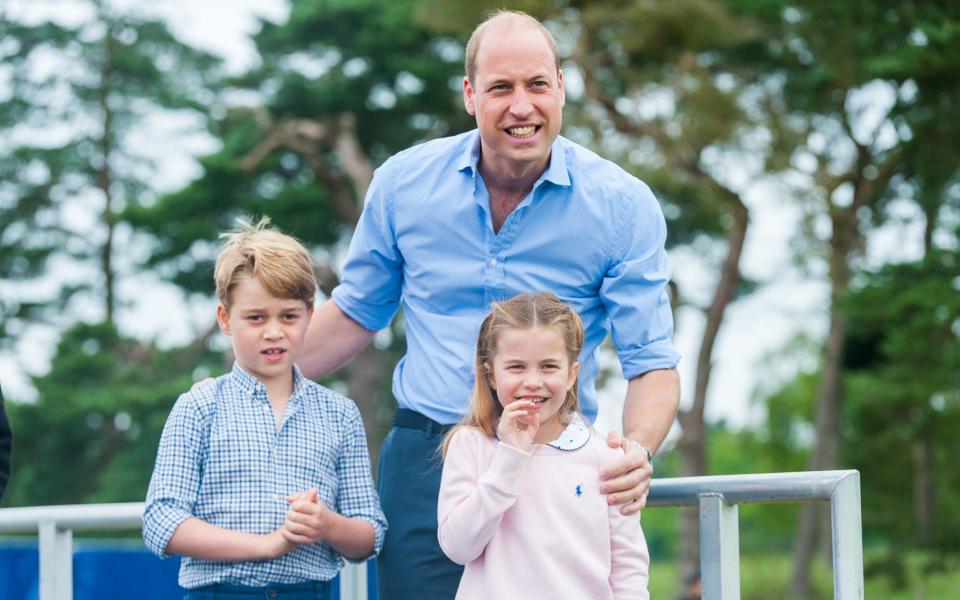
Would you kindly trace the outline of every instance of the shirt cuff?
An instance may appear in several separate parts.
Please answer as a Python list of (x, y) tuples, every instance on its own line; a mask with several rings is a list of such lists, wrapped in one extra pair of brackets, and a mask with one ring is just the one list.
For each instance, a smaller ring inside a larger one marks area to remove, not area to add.
[(669, 339), (654, 341), (636, 350), (626, 350), (618, 352), (618, 356), (621, 363), (622, 370), (625, 379), (629, 380), (654, 370), (675, 368), (679, 364), (680, 356)]
[(331, 298), (343, 313), (363, 327), (371, 331), (378, 331), (388, 326), (398, 306), (374, 306), (363, 302), (351, 294), (342, 283), (332, 291)]
[(162, 560), (173, 556), (165, 551), (177, 528), (192, 515), (188, 513), (172, 507), (163, 507), (153, 506), (147, 508), (144, 514), (142, 532), (145, 544), (150, 551)]

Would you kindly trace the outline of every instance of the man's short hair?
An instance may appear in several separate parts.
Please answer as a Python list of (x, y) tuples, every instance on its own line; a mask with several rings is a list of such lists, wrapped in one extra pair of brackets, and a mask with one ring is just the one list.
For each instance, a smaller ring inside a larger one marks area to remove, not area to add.
[(233, 291), (241, 277), (248, 276), (257, 280), (267, 292), (279, 298), (305, 301), (309, 309), (313, 307), (317, 285), (314, 275), (311, 256), (304, 246), (294, 238), (268, 226), (271, 220), (265, 217), (255, 224), (246, 220), (239, 220), (237, 229), (220, 235), (225, 241), (216, 260), (214, 277), (219, 301), (228, 311), (231, 306)]
[(519, 24), (531, 26), (542, 32), (552, 52), (558, 73), (560, 69), (560, 61), (556, 41), (548, 29), (538, 20), (525, 12), (501, 9), (492, 12), (475, 28), (469, 39), (466, 47), (465, 66), (465, 73), (472, 86), (475, 82), (476, 64), (476, 58), (483, 36), (489, 28), (502, 22), (506, 24)]

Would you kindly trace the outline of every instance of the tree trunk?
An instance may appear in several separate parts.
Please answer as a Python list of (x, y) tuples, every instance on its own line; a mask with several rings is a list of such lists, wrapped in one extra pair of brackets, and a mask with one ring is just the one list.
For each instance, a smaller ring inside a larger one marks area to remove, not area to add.
[[(829, 331), (823, 353), (823, 371), (815, 406), (816, 413), (815, 420), (816, 444), (808, 461), (808, 471), (837, 469), (839, 457), (840, 429), (839, 422), (843, 397), (842, 381), (843, 355), (846, 332), (846, 324), (841, 306), (848, 289), (850, 278), (849, 256), (859, 234), (856, 224), (857, 214), (851, 210), (840, 210), (834, 215), (830, 246), (830, 283), (831, 287)], [(829, 516), (819, 503), (807, 503), (802, 505), (796, 540), (794, 566), (791, 584), (791, 593), (798, 598), (810, 598), (812, 591), (810, 577), (810, 566), (816, 546), (818, 529), (824, 531), (822, 520)]]
[[(696, 379), (693, 404), (689, 410), (679, 412), (678, 416), (683, 432), (679, 442), (682, 475), (687, 476), (705, 475), (707, 471), (705, 407), (712, 366), (712, 354), (725, 311), (735, 295), (740, 282), (740, 263), (750, 217), (746, 208), (737, 195), (724, 189), (722, 193), (732, 208), (734, 223), (727, 235), (728, 248), (711, 304), (706, 312), (706, 322), (697, 362)], [(678, 588), (682, 589), (688, 577), (699, 569), (699, 512), (696, 507), (682, 509), (679, 528), (680, 540), (678, 575)]]
[(106, 35), (104, 63), (100, 73), (99, 98), (103, 126), (100, 144), (101, 163), (98, 168), (97, 177), (97, 186), (104, 194), (104, 204), (102, 221), (106, 229), (106, 238), (100, 250), (101, 272), (103, 276), (105, 296), (105, 320), (110, 323), (114, 321), (115, 303), (115, 275), (112, 260), (112, 251), (116, 220), (111, 189), (112, 185), (112, 175), (110, 169), (110, 161), (113, 139), (113, 113), (109, 103), (110, 81), (110, 68), (113, 50), (113, 31), (108, 29)]

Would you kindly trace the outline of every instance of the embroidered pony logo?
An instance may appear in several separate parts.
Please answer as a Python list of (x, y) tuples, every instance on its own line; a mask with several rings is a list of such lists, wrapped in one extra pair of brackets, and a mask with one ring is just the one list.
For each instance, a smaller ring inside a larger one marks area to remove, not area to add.
[(575, 489), (575, 495), (579, 497), (583, 494), (582, 488), (582, 484), (578, 484)]

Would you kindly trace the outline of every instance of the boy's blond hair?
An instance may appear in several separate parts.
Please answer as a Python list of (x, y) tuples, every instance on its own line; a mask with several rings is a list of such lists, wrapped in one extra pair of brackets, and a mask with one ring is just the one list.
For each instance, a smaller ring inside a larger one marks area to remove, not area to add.
[(239, 219), (237, 228), (220, 236), (225, 241), (217, 257), (214, 274), (218, 299), (226, 310), (230, 311), (233, 291), (242, 276), (248, 276), (257, 280), (267, 292), (278, 298), (300, 300), (304, 301), (308, 308), (312, 308), (317, 287), (310, 254), (298, 240), (269, 226), (271, 220), (265, 216), (255, 224), (248, 220)]

